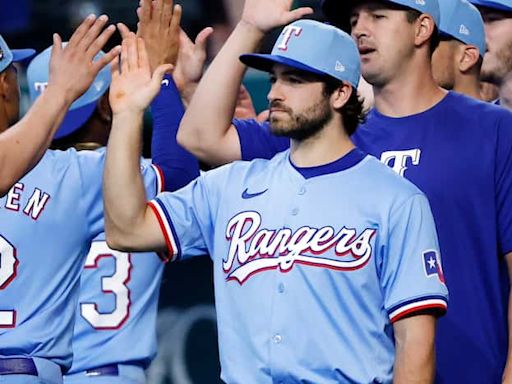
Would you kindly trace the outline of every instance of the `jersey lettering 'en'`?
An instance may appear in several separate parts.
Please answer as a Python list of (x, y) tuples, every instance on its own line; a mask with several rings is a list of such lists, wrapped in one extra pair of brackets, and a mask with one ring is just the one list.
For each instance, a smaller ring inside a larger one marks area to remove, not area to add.
[[(49, 359), (58, 364), (66, 371), (71, 365), (72, 353), (71, 344), (81, 271), (92, 240), (103, 232), (102, 175), (105, 156), (103, 151), (87, 151), (77, 152), (72, 149), (67, 151), (48, 151), (38, 165), (15, 185), (0, 202), (0, 356), (35, 356)], [(157, 192), (158, 173), (147, 163), (142, 168), (149, 195)], [(126, 310), (126, 298), (121, 295), (115, 297), (120, 303), (120, 311)], [(120, 287), (117, 277), (107, 285), (107, 289)], [(114, 317), (122, 318), (124, 314), (115, 312)], [(101, 322), (104, 317), (94, 319)], [(123, 320), (112, 318), (112, 322)], [(88, 314), (93, 315), (89, 306)]]

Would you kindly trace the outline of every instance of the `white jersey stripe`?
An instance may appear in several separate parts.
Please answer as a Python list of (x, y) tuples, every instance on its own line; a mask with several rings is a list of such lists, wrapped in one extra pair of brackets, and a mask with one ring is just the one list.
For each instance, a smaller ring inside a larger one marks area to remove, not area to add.
[(442, 310), (443, 312), (446, 311), (447, 306), (447, 302), (444, 300), (436, 298), (437, 299), (428, 299), (416, 301), (412, 303), (407, 304), (396, 309), (389, 314), (390, 321), (394, 322), (398, 320), (411, 313), (416, 312), (427, 309), (434, 309), (436, 308)]

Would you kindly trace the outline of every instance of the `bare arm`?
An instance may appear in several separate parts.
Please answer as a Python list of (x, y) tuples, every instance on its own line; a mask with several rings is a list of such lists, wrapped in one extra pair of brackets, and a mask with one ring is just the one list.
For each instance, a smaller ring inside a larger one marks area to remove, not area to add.
[[(509, 295), (508, 312), (508, 332), (509, 336), (508, 343), (508, 350), (507, 361), (505, 369), (503, 374), (503, 378), (502, 382), (507, 384), (512, 383), (512, 289)], [(507, 264), (509, 276), (510, 281), (512, 282), (512, 252), (506, 255), (505, 257)]]
[(301, 8), (290, 11), (292, 0), (246, 0), (241, 20), (219, 53), (213, 61), (198, 86), (185, 114), (178, 132), (178, 142), (206, 163), (216, 165), (236, 160), (241, 158), (240, 142), (235, 127), (230, 123), (234, 114), (239, 90), (246, 67), (238, 61), (241, 54), (254, 52), (260, 44), (266, 32), (275, 27), (284, 25), (312, 12), (311, 8)]
[(102, 30), (108, 19), (105, 15), (97, 19), (91, 15), (79, 26), (71, 38), (69, 44), (63, 49), (60, 36), (55, 33), (50, 66), (50, 74), (48, 86), (22, 120), (0, 135), (0, 196), (5, 195), (15, 182), (36, 165), (48, 147), (54, 135), (72, 102), (86, 91), (100, 70), (112, 60), (119, 52), (119, 46), (113, 49), (99, 61), (93, 62), (93, 58), (102, 48), (115, 30), (114, 25)]
[(172, 70), (172, 65), (161, 65), (151, 74), (150, 66), (143, 40), (131, 33), (123, 38), (120, 69), (117, 57), (112, 64), (112, 81), (110, 93), (110, 101), (113, 113), (113, 123), (108, 145), (104, 176), (105, 225), (107, 242), (110, 247), (126, 251), (165, 250), (165, 240), (160, 230), (156, 217), (147, 206), (144, 184), (140, 172), (140, 162), (143, 113), (160, 89), (160, 85), (165, 72)]
[(436, 320), (433, 316), (427, 315), (418, 315), (398, 320), (394, 325), (396, 354), (395, 358), (394, 375), (393, 384), (422, 384), (433, 383), (435, 368), (435, 344), (434, 346)]

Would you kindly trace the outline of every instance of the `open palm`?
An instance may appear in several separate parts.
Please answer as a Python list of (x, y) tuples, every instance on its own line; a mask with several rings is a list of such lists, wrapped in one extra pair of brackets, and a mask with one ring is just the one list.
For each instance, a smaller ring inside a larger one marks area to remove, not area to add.
[(286, 25), (304, 16), (313, 12), (313, 10), (309, 7), (303, 7), (291, 10), (293, 0), (246, 0), (242, 15), (242, 20), (254, 26), (265, 33), (276, 27)]
[(128, 36), (123, 39), (121, 55), (120, 59), (116, 58), (112, 64), (112, 80), (110, 92), (110, 102), (112, 110), (114, 114), (122, 113), (126, 111), (135, 112), (141, 112), (145, 110), (159, 91), (161, 82), (166, 71), (171, 69), (172, 65), (160, 65), (152, 75), (148, 57), (143, 39), (137, 37), (132, 32)]

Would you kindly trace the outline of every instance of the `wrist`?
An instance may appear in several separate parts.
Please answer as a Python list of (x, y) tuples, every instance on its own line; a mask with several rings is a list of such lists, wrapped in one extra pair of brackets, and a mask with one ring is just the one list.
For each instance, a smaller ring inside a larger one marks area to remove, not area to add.
[(135, 119), (142, 119), (144, 114), (145, 110), (141, 110), (136, 108), (128, 108), (124, 109), (115, 111), (113, 109), (112, 113), (113, 119), (124, 119), (128, 120)]
[(238, 30), (251, 37), (258, 40), (258, 41), (263, 40), (264, 37), (267, 32), (259, 27), (257, 25), (250, 21), (245, 19), (241, 19), (238, 23), (235, 29)]
[(63, 107), (64, 108), (68, 109), (75, 100), (76, 98), (71, 92), (67, 90), (62, 87), (57, 86), (59, 85), (48, 84), (48, 85), (42, 94), (55, 102), (61, 102)]

